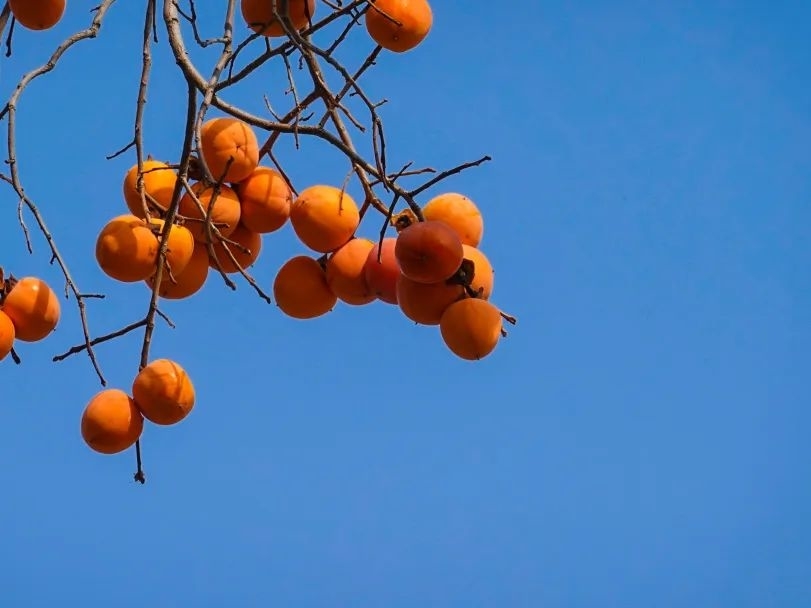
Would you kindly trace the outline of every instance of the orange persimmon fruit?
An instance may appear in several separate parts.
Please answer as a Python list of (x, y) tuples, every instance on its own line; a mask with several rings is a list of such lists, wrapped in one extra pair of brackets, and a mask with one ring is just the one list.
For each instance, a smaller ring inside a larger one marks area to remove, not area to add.
[(474, 266), (474, 271), (471, 283), (471, 287), (477, 292), (481, 289), (481, 298), (488, 299), (492, 293), (494, 284), (494, 271), (489, 260), (482, 251), (470, 245), (463, 244), (464, 258), (473, 262)]
[[(202, 288), (207, 279), (209, 271), (209, 255), (206, 244), (196, 243), (190, 260), (182, 272), (178, 273), (173, 272), (171, 278), (165, 271), (162, 275), (158, 294), (165, 299), (182, 299), (187, 298), (196, 293)], [(145, 281), (151, 290), (154, 286), (154, 274)]]
[(278, 171), (269, 167), (259, 166), (244, 180), (235, 185), (235, 189), (241, 203), (241, 221), (244, 226), (251, 231), (264, 234), (279, 230), (288, 220), (293, 197), (291, 190), (284, 178)]
[[(220, 240), (212, 246), (216, 260), (210, 258), (209, 263), (211, 267), (217, 269), (217, 261), (224, 273), (239, 273), (239, 267), (246, 271), (258, 258), (262, 245), (262, 235), (248, 229), (240, 223), (228, 239), (247, 249), (247, 252), (235, 245)], [(236, 266), (226, 250), (226, 246), (240, 266)]]
[[(184, 226), (176, 224), (173, 224), (169, 230), (167, 247), (165, 257), (165, 263), (171, 271), (173, 275), (182, 273), (192, 257), (195, 241), (191, 231)], [(156, 218), (151, 218), (150, 222), (159, 244), (165, 224), (164, 220)]]
[(491, 303), (485, 300), (477, 298), (465, 298), (450, 305), (443, 314), (440, 323), (440, 332), (443, 340), (450, 350), (460, 358), (468, 360), (476, 360), (484, 358), (495, 349), (501, 337), (502, 325), (502, 319), (500, 311)]
[(238, 119), (230, 117), (218, 117), (205, 121), (201, 127), (200, 144), (201, 154), (215, 181), (230, 182), (238, 182), (248, 177), (258, 165), (259, 159), (259, 146), (257, 138), (250, 125)]
[(174, 361), (163, 358), (152, 361), (137, 374), (132, 384), (132, 395), (136, 406), (145, 418), (156, 424), (163, 425), (170, 425), (175, 424), (186, 418), (193, 408), (195, 403), (195, 390), (193, 384), (184, 368)]
[(132, 446), (140, 437), (143, 430), (143, 417), (132, 398), (120, 389), (106, 389), (99, 392), (89, 401), (82, 415), (80, 428), (82, 437), (87, 445), (95, 451), (105, 454), (113, 454), (121, 452)]
[(425, 283), (433, 283), (446, 280), (458, 270), (463, 260), (464, 254), (462, 243), (457, 233), (449, 226), (443, 222), (435, 221), (424, 221), (414, 223), (399, 232), (395, 246), (395, 254), (403, 275), (414, 281)]
[[(274, 0), (241, 0), (241, 11), (244, 20), (253, 31), (267, 37), (277, 37), (286, 35), (285, 30), (274, 14), (273, 5)], [(315, 12), (316, 4), (315, 0), (289, 0), (287, 15), (294, 29), (301, 30), (307, 27)], [(279, 0), (275, 0), (277, 8), (277, 12), (281, 13)]]
[(56, 328), (61, 316), (61, 309), (59, 301), (55, 293), (45, 281), (39, 278), (30, 276), (19, 279), (4, 297), (0, 310), (9, 317), (15, 327), (15, 339), (27, 342), (34, 342), (42, 340)]
[(60, 21), (64, 14), (66, 7), (66, 0), (9, 0), (8, 5), (11, 12), (14, 17), (19, 24), (31, 30), (40, 31), (49, 29), (53, 27)]
[[(151, 159), (143, 160), (143, 182), (144, 192), (156, 200), (159, 211), (165, 211), (169, 208), (177, 180), (177, 174), (165, 163)], [(137, 163), (126, 172), (123, 184), (123, 195), (127, 206), (130, 212), (137, 217), (141, 218), (145, 217), (142, 201), (137, 188), (138, 168)], [(155, 213), (155, 204), (145, 196), (150, 213)]]
[(156, 270), (159, 244), (158, 238), (145, 220), (130, 214), (116, 216), (104, 226), (97, 237), (95, 252), (97, 262), (102, 271), (112, 278), (122, 282), (134, 282), (144, 280)]
[(433, 23), (433, 15), (431, 7), (427, 0), (371, 0), (369, 7), (365, 14), (365, 26), (371, 38), (382, 47), (390, 51), (400, 53), (408, 51), (416, 47), (426, 38), (430, 31)]
[[(191, 187), (192, 192), (186, 192), (180, 200), (178, 210), (181, 215), (191, 220), (185, 222), (185, 226), (189, 229), (197, 242), (208, 243), (205, 220), (209, 207), (211, 207), (210, 220), (213, 224), (212, 229), (212, 242), (216, 243), (218, 240), (213, 229), (217, 228), (222, 236), (229, 237), (237, 227), (241, 216), (241, 208), (239, 199), (235, 191), (228, 186), (220, 185), (215, 199), (215, 192), (213, 187), (206, 187), (203, 182), (195, 182)], [(195, 194), (203, 209), (203, 213), (191, 194)]]
[(16, 335), (16, 331), (12, 320), (6, 313), (0, 310), (0, 361), (6, 358), (13, 348)]
[(478, 208), (472, 200), (461, 194), (452, 192), (439, 195), (431, 199), (423, 208), (423, 215), (426, 220), (432, 220), (443, 221), (456, 231), (462, 243), (478, 248), (483, 235), (483, 218)]
[(330, 255), (325, 266), (327, 284), (332, 292), (342, 301), (351, 305), (365, 305), (376, 299), (376, 295), (367, 283), (365, 273), (365, 264), (371, 250), (375, 245), (371, 240), (360, 238), (353, 238)]
[(316, 259), (303, 255), (299, 255), (287, 260), (282, 266), (274, 279), (273, 290), (275, 300), (277, 305), (285, 315), (298, 319), (310, 319), (324, 315), (333, 309), (337, 302), (337, 297), (330, 289), (327, 283), (325, 271)]
[(327, 185), (315, 185), (304, 189), (291, 205), (290, 220), (295, 233), (304, 245), (320, 253), (329, 253), (344, 245), (353, 235), (360, 222), (359, 208), (352, 197), (346, 192), (342, 192), (339, 188)]
[(369, 252), (365, 264), (364, 271), (367, 284), (372, 291), (381, 301), (391, 304), (397, 304), (397, 282), (401, 272), (394, 251), (396, 243), (396, 237), (385, 237), (382, 242), (382, 249), (377, 242)]

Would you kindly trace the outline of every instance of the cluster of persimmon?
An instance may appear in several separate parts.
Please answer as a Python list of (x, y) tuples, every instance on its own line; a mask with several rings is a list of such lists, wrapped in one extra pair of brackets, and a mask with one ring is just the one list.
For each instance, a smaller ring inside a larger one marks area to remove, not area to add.
[[(390, 51), (400, 53), (408, 51), (419, 45), (427, 36), (433, 24), (433, 13), (428, 0), (369, 0), (369, 5), (364, 15), (365, 28), (371, 39), (380, 46)], [(282, 15), (281, 1), (277, 0), (241, 0), (241, 12), (244, 20), (253, 31), (266, 37), (282, 37), (287, 35), (283, 25), (277, 17)], [(288, 0), (286, 16), (295, 30), (304, 30), (313, 22), (316, 10), (316, 0)]]
[(464, 359), (481, 359), (493, 351), (503, 333), (501, 311), (489, 302), (494, 283), (494, 271), (486, 255), (478, 248), (483, 234), (483, 221), (480, 211), (472, 200), (460, 193), (445, 193), (431, 199), (422, 210), (423, 222), (410, 209), (396, 215), (391, 220), (399, 234), (378, 242), (354, 236), (360, 222), (359, 208), (350, 195), (333, 186), (313, 186), (301, 192), (292, 205), (290, 220), (295, 233), (305, 246), (324, 255), (317, 259), (308, 255), (297, 255), (285, 262), (275, 277), (274, 292), (276, 303), (285, 314), (300, 319), (316, 318), (332, 310), (338, 300), (351, 305), (366, 305), (376, 300), (398, 306), (405, 316), (418, 324), (439, 326), (442, 338), (453, 353)]
[(55, 293), (45, 281), (37, 277), (29, 276), (18, 279), (12, 276), (6, 279), (0, 267), (0, 360), (5, 359), (12, 351), (16, 340), (27, 342), (38, 342), (47, 337), (57, 326), (61, 313), (60, 303)]
[(195, 389), (187, 373), (178, 363), (168, 359), (155, 359), (144, 367), (134, 378), (130, 392), (115, 388), (104, 389), (96, 394), (87, 404), (82, 414), (80, 427), (82, 438), (91, 449), (102, 454), (115, 454), (130, 448), (141, 437), (145, 419), (157, 425), (166, 426), (177, 424), (188, 416), (195, 404)]

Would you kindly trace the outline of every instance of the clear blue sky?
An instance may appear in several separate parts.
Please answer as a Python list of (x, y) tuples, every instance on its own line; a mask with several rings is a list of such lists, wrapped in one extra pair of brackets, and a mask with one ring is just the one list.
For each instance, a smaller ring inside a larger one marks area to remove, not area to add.
[[(104, 457), (89, 450), (79, 437), (79, 418), (87, 400), (100, 388), (86, 356), (51, 364), (51, 357), (81, 340), (75, 304), (65, 301), (63, 323), (46, 342), (19, 348), (25, 364), (2, 363), (0, 605), (14, 607), (67, 605), (166, 608), (178, 606), (560, 607), (789, 608), (811, 605), (811, 508), (808, 376), (811, 297), (809, 242), (811, 186), (811, 8), (807, 2), (589, 2), (512, 4), (509, 14), (490, 13), (491, 3), (435, 2), (435, 28), (423, 46), (404, 56), (385, 54), (365, 82), (372, 97), (390, 99), (384, 111), (392, 167), (407, 160), (444, 168), (489, 152), (494, 161), (434, 189), (463, 191), (479, 204), (487, 220), (483, 247), (496, 269), (495, 301), (520, 319), (491, 357), (474, 365), (451, 357), (434, 328), (414, 327), (393, 306), (341, 307), (319, 321), (295, 322), (258, 299), (244, 283), (232, 294), (215, 277), (194, 300), (164, 304), (178, 329), (159, 326), (152, 355), (180, 360), (195, 380), (199, 398), (193, 414), (176, 428), (148, 427), (143, 437), (147, 485), (133, 483), (134, 453)], [(135, 154), (109, 162), (103, 157), (129, 141), (138, 79), (143, 3), (119, 2), (96, 39), (76, 46), (51, 75), (31, 85), (19, 104), (18, 160), (28, 193), (39, 203), (83, 291), (109, 294), (88, 310), (95, 335), (139, 319), (149, 305), (146, 287), (112, 283), (95, 266), (92, 243), (103, 222), (125, 210), (120, 183)], [(180, 152), (185, 87), (165, 45), (156, 57), (145, 134), (149, 151), (164, 160)], [(17, 28), (14, 56), (0, 61), (0, 92), (7, 97), (22, 73), (43, 62), (59, 40), (88, 24), (91, 1), (71, 0), (63, 23), (40, 35)], [(29, 257), (16, 224), (15, 194), (4, 185), (0, 261), (17, 275), (37, 274), (61, 286), (41, 236)], [(279, 153), (297, 186), (342, 182), (347, 166), (327, 147), (307, 142), (297, 154), (286, 145)], [(127, 388), (138, 368), (140, 333), (97, 348), (110, 385)], [(288, 227), (267, 239), (254, 274), (266, 288), (284, 259), (303, 251)], [(227, 97), (260, 112), (264, 93), (282, 110), (280, 73), (271, 69)], [(371, 45), (359, 29), (343, 53), (357, 65)], [(212, 14), (204, 21), (213, 36), (222, 19)], [(197, 56), (208, 73), (213, 55)], [(360, 233), (375, 234), (377, 219)]]

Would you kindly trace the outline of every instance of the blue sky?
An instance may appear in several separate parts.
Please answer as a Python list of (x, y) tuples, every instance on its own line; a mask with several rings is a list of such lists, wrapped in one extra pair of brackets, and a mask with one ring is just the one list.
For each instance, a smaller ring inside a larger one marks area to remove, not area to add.
[[(462, 191), (478, 203), (487, 222), (482, 247), (497, 270), (493, 300), (520, 320), (490, 358), (474, 364), (456, 359), (443, 347), (436, 328), (414, 327), (393, 306), (341, 307), (322, 319), (298, 323), (258, 299), (244, 282), (234, 294), (214, 278), (193, 300), (163, 304), (178, 328), (159, 325), (152, 356), (176, 358), (193, 377), (199, 399), (191, 416), (174, 428), (147, 427), (143, 439), (147, 485), (133, 484), (134, 453), (107, 457), (91, 452), (79, 438), (80, 411), (100, 387), (86, 356), (54, 364), (50, 358), (82, 340), (75, 304), (65, 300), (60, 328), (44, 343), (21, 346), (22, 367), (4, 360), (0, 457), (3, 483), (0, 600), (9, 607), (46, 606), (81, 601), (84, 606), (358, 606), (795, 607), (811, 604), (811, 510), (808, 378), (811, 296), (809, 268), (811, 97), (811, 7), (801, 2), (528, 3), (509, 15), (489, 14), (489, 3), (436, 2), (434, 29), (422, 46), (406, 55), (385, 54), (364, 82), (371, 97), (390, 99), (382, 111), (392, 167), (408, 161), (443, 168), (489, 153), (494, 160), (429, 192)], [(140, 319), (149, 304), (147, 288), (109, 281), (94, 264), (93, 243), (102, 224), (125, 210), (120, 183), (136, 155), (103, 159), (130, 139), (138, 77), (143, 2), (115, 4), (97, 40), (82, 43), (23, 94), (18, 111), (18, 160), (27, 193), (39, 204), (82, 290), (108, 294), (88, 309), (94, 336)], [(145, 126), (147, 149), (160, 159), (176, 159), (181, 147), (185, 88), (160, 31)], [(6, 99), (22, 73), (42, 63), (60, 40), (89, 23), (90, 1), (71, 0), (65, 20), (48, 33), (16, 29), (13, 56), (0, 61), (0, 90)], [(39, 234), (30, 257), (16, 223), (16, 196), (5, 186), (0, 260), (7, 271), (62, 283)], [(346, 163), (325, 145), (307, 141), (299, 151), (283, 143), (279, 155), (297, 187), (343, 181)], [(109, 386), (128, 388), (139, 364), (141, 334), (133, 334), (97, 349)], [(283, 72), (269, 67), (229, 94), (228, 99), (261, 113), (264, 93), (282, 110)], [(288, 227), (267, 238), (253, 274), (267, 289), (283, 260), (305, 251)], [(358, 29), (341, 56), (357, 66), (372, 45)], [(215, 35), (222, 17), (199, 4), (209, 35)], [(213, 54), (197, 54), (202, 72), (211, 70)], [(375, 235), (376, 217), (359, 234)]]

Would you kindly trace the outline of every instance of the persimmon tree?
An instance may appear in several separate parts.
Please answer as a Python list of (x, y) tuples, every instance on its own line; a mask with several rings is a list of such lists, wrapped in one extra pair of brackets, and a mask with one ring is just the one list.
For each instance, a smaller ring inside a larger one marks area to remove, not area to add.
[[(327, 314), (337, 306), (396, 305), (411, 324), (438, 326), (441, 339), (452, 354), (473, 361), (488, 356), (506, 334), (503, 323), (516, 321), (490, 301), (495, 274), (481, 246), (485, 226), (479, 206), (463, 194), (445, 188), (429, 198), (426, 193), (457, 173), (491, 160), (486, 156), (441, 170), (409, 164), (390, 168), (383, 120), (384, 102), (372, 99), (362, 87), (381, 53), (395, 53), (408, 62), (408, 52), (421, 44), (434, 27), (435, 14), (426, 0), (143, 0), (142, 64), (135, 94), (132, 139), (107, 159), (130, 155), (133, 164), (122, 178), (120, 211), (98, 219), (95, 261), (111, 282), (132, 283), (133, 297), (144, 297), (144, 317), (104, 335), (93, 335), (87, 318), (105, 295), (82, 290), (57, 244), (65, 235), (49, 222), (21, 183), (15, 143), (27, 135), (17, 128), (16, 115), (22, 93), (32, 81), (45, 77), (74, 46), (96, 38), (117, 1), (104, 0), (90, 13), (88, 26), (61, 41), (43, 64), (25, 73), (0, 112), (6, 128), (6, 167), (0, 177), (17, 195), (19, 224), (30, 254), (33, 250), (24, 210), (47, 241), (51, 260), (64, 276), (65, 294), (78, 308), (83, 341), (52, 357), (55, 363), (77, 354), (86, 355), (102, 387), (81, 414), (81, 435), (89, 447), (102, 454), (116, 454), (134, 447), (136, 459), (135, 481), (145, 482), (140, 442), (146, 421), (159, 425), (179, 424), (193, 409), (196, 397), (193, 382), (177, 359), (152, 359), (149, 348), (160, 320), (173, 324), (160, 308), (161, 300), (193, 298), (207, 281), (218, 281), (235, 292), (239, 282), (290, 319), (307, 320)], [(0, 269), (0, 358), (22, 363), (15, 345), (46, 340), (60, 321), (61, 305), (54, 288), (38, 277), (34, 260), (27, 268)], [(154, 50), (159, 44), (168, 46), (187, 91), (182, 145), (177, 158), (156, 160), (142, 134)], [(347, 162), (343, 183), (321, 183), (315, 170), (308, 184), (293, 184), (284, 168), (298, 161), (295, 153), (281, 157), (277, 152), (280, 139), (318, 138)], [(0, 30), (5, 33), (7, 60), (13, 61), (14, 36), (33, 36), (56, 25), (72, 7), (63, 0), (9, 0), (0, 13)], [(131, 387), (108, 388), (94, 347), (132, 332), (143, 332), (139, 366)], [(265, 98), (264, 113), (254, 113), (229, 101), (229, 88), (257, 83), (271, 66), (281, 65), (286, 78)], [(263, 241), (287, 227), (311, 253), (266, 261), (262, 255)], [(337, 56), (349, 36), (366, 36), (369, 52), (350, 61)], [(253, 277), (252, 268), (261, 263), (276, 264), (273, 283), (266, 287)], [(214, 50), (213, 66), (205, 70), (192, 59), (191, 46)], [(207, 38), (199, 15), (222, 16), (222, 30)], [(354, 200), (346, 188), (355, 180), (363, 200)], [(436, 28), (451, 28), (438, 13)]]

